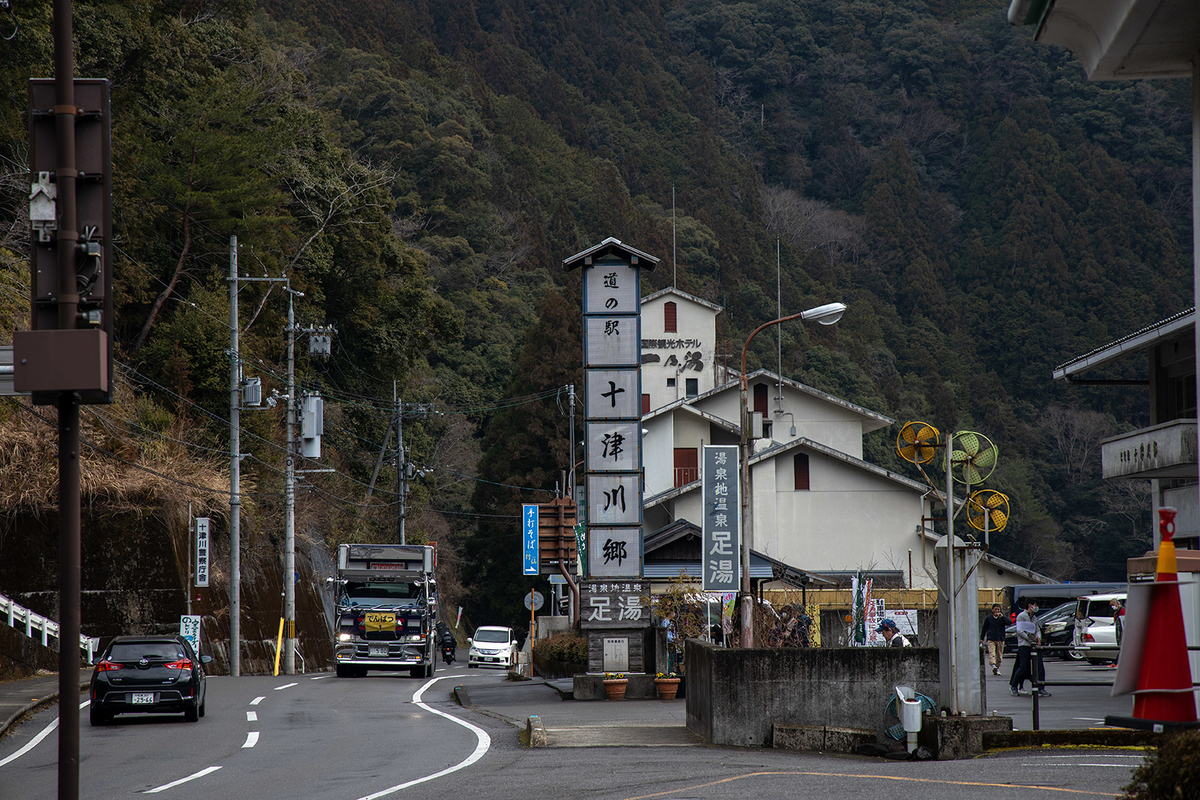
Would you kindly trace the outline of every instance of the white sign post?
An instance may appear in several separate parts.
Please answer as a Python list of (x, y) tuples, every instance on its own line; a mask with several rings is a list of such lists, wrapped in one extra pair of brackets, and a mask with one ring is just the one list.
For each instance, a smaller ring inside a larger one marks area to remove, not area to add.
[(199, 655), (200, 649), (201, 621), (201, 616), (197, 615), (182, 615), (180, 619), (180, 635), (189, 641), (197, 655)]
[(208, 587), (209, 583), (210, 523), (210, 518), (195, 518), (195, 547), (196, 562), (195, 581), (195, 587)]

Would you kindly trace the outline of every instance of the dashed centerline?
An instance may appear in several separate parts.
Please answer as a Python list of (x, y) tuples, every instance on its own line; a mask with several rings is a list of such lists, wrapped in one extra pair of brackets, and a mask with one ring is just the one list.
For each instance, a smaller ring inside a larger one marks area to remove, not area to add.
[(243, 749), (249, 748), (253, 748), (258, 742), (260, 734), (256, 731), (249, 731), (246, 740), (242, 746)]

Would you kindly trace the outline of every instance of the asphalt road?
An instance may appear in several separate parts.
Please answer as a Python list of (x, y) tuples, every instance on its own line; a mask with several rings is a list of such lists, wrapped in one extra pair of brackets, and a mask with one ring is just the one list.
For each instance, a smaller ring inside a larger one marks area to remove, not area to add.
[[(518, 725), (526, 708), (545, 717), (547, 725), (680, 724), (684, 701), (658, 706), (658, 701), (615, 703), (558, 702), (548, 687), (506, 682), (503, 672), (440, 667), (435, 682), (377, 673), (357, 680), (325, 676), (210, 678), (207, 717), (187, 724), (178, 716), (120, 717), (113, 726), (90, 728), (85, 708), (81, 713), (81, 798), (103, 800), (150, 793), (166, 798), (360, 800), (364, 798), (594, 798), (598, 800), (639, 800), (651, 798), (828, 798), (837, 796), (937, 799), (1115, 798), (1142, 757), (1141, 751), (1058, 749), (1004, 752), (964, 761), (896, 762), (873, 758), (712, 746), (522, 747)], [(54, 731), (33, 742), (56, 721), (56, 708), (31, 716), (0, 743), (0, 799), (49, 800), (56, 797), (57, 740)], [(477, 707), (465, 709), (452, 702), (451, 688), (464, 684)], [(988, 687), (1006, 688), (1006, 679), (991, 678)], [(1062, 664), (1064, 675), (1074, 676), (1075, 665)], [(1050, 709), (1061, 692), (1042, 704)], [(1007, 700), (1028, 705), (1029, 698), (1011, 698)]]

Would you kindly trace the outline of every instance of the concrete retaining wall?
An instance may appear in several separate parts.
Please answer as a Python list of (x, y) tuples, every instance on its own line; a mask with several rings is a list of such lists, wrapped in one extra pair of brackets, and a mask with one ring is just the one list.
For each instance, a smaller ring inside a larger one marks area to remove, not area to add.
[(937, 648), (904, 648), (728, 649), (689, 639), (686, 643), (687, 686), (687, 728), (715, 744), (745, 746), (773, 746), (773, 725), (819, 725), (882, 731), (885, 726), (885, 708), (897, 684), (909, 686), (939, 702), (939, 665)]

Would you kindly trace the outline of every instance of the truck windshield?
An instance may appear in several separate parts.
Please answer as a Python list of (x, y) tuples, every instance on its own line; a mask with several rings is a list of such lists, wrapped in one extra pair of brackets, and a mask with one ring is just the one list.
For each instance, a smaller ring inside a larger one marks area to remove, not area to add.
[(385, 604), (404, 605), (411, 605), (421, 597), (422, 588), (420, 583), (398, 582), (350, 582), (345, 585), (342, 597), (342, 604), (354, 606), (376, 606)]

